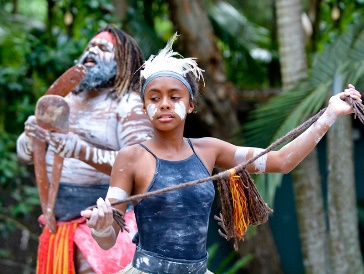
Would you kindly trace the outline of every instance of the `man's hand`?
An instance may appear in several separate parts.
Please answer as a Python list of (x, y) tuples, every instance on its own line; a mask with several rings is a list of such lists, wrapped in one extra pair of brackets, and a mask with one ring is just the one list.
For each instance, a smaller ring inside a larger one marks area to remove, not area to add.
[(28, 117), (25, 123), (25, 127), (24, 131), (26, 136), (33, 138), (35, 138), (44, 142), (45, 142), (49, 134), (48, 130), (46, 130), (37, 125), (36, 121), (36, 117), (33, 115)]
[(68, 158), (75, 157), (75, 151), (78, 146), (77, 145), (79, 141), (79, 136), (71, 132), (65, 134), (63, 133), (49, 132), (49, 136), (47, 139), (49, 143), (49, 148), (54, 152), (58, 154), (63, 157)]

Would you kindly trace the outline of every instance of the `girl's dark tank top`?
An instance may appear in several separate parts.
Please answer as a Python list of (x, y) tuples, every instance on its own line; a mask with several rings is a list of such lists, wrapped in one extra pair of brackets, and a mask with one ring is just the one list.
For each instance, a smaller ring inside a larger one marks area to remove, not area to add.
[[(139, 237), (138, 246), (143, 249), (170, 258), (190, 260), (196, 260), (206, 257), (206, 245), (209, 217), (215, 193), (213, 183), (214, 182), (210, 181), (189, 187), (143, 199), (137, 203), (134, 209), (138, 227)], [(156, 170), (152, 181), (147, 191), (148, 192), (211, 176), (205, 166), (195, 152), (191, 142), (188, 138), (188, 142), (193, 151), (193, 155), (184, 160), (178, 161), (171, 161), (160, 159), (144, 145), (140, 144), (143, 147), (155, 157), (156, 161)]]

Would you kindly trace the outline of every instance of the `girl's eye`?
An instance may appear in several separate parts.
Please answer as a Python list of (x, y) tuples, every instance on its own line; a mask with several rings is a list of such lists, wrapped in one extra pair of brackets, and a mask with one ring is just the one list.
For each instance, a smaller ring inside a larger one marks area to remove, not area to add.
[(156, 101), (160, 98), (156, 97), (151, 97), (150, 100), (152, 101)]
[(178, 100), (182, 97), (176, 96), (172, 96), (171, 99), (174, 100)]

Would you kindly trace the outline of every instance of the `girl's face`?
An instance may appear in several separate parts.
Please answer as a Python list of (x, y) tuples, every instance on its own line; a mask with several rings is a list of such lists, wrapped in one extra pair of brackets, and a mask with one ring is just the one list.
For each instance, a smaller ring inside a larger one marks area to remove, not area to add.
[(194, 104), (190, 100), (190, 95), (186, 86), (178, 80), (172, 77), (159, 77), (152, 80), (146, 87), (144, 93), (144, 109), (147, 113), (148, 117), (157, 128), (162, 125), (173, 125), (178, 124), (186, 118), (187, 114), (192, 112), (194, 108)]

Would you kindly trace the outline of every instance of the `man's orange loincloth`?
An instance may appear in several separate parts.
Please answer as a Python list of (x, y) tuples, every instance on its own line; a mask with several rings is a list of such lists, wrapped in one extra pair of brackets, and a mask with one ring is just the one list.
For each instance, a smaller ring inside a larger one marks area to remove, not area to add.
[[(91, 230), (87, 225), (83, 217), (78, 219), (67, 222), (57, 222), (57, 233), (52, 235), (47, 227), (45, 227), (40, 237), (40, 241), (38, 249), (37, 268), (37, 274), (64, 273), (75, 273), (74, 262), (74, 243), (79, 248), (85, 258), (97, 274), (114, 273), (118, 272), (131, 262), (133, 258), (135, 250), (135, 244), (132, 243), (132, 239), (137, 231), (137, 227), (135, 219), (134, 212), (130, 211), (125, 214), (125, 218), (126, 224), (131, 233), (124, 232), (119, 234), (115, 246), (106, 251), (100, 248), (95, 240), (91, 237)], [(46, 224), (43, 214), (39, 219), (40, 224)]]

